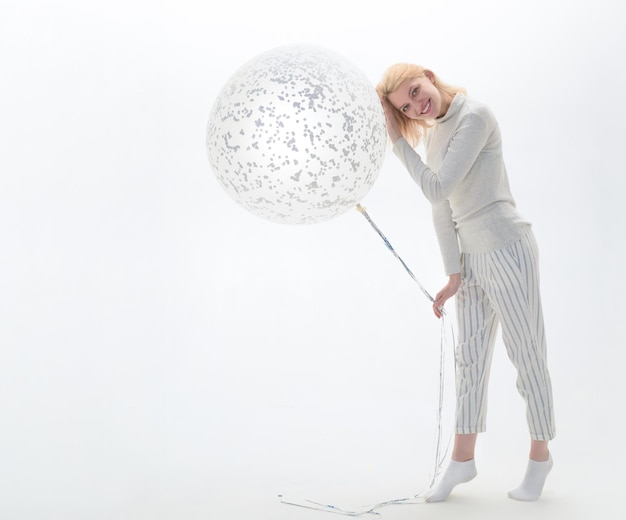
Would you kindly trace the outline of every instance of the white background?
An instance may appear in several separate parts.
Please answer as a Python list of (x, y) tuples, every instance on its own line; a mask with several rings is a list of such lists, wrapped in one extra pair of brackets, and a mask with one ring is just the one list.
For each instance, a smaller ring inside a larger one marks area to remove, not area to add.
[[(480, 436), (477, 455), (479, 478), (457, 490), (447, 503), (393, 507), (381, 510), (383, 518), (608, 518), (623, 510), (624, 460), (623, 221), (624, 21), (616, 1), (446, 1), (346, 2), (111, 0), (106, 2), (3, 0), (0, 23), (0, 519), (9, 520), (310, 519), (329, 515), (280, 504), (275, 496), (323, 501), (350, 508), (425, 491), (431, 471), (435, 438), (440, 328), (423, 295), (356, 210), (321, 224), (301, 227), (270, 223), (244, 211), (224, 193), (209, 168), (204, 143), (208, 115), (222, 85), (237, 68), (262, 51), (290, 43), (318, 44), (345, 55), (376, 84), (387, 66), (400, 60), (421, 63), (491, 106), (500, 123), (512, 188), (521, 212), (532, 221), (541, 252), (542, 286), (559, 433), (551, 446), (556, 464), (540, 501), (529, 505), (508, 500), (505, 493), (522, 479), (529, 447), (523, 408), (502, 343), (497, 344), (490, 390), (489, 432)], [(378, 180), (362, 203), (424, 285), (435, 293), (445, 281), (426, 202), (390, 152)], [(447, 400), (444, 416), (449, 419), (454, 402)]]

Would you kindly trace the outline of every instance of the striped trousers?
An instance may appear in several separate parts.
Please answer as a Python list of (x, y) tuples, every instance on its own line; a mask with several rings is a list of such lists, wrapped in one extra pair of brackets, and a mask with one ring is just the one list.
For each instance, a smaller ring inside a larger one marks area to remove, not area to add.
[(538, 440), (551, 440), (555, 435), (552, 390), (547, 364), (546, 343), (539, 287), (538, 252), (533, 233), (530, 229), (523, 238), (503, 249), (483, 254), (462, 254), (462, 282), (456, 296), (459, 337), (456, 353), (456, 391), (457, 395), (456, 434), (469, 434), (483, 432), (486, 428), (487, 394), (489, 374), (498, 325), (502, 328), (502, 336), (508, 356), (517, 370), (517, 388), (526, 403), (526, 416), (531, 439)]

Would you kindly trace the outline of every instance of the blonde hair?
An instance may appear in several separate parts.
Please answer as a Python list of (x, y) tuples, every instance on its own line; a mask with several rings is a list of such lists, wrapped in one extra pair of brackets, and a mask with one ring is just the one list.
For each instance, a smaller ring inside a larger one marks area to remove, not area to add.
[[(452, 86), (442, 81), (432, 71), (421, 66), (408, 63), (399, 63), (391, 66), (386, 70), (381, 81), (376, 87), (377, 94), (386, 98), (392, 93), (395, 92), (404, 81), (421, 77), (427, 74), (432, 76), (434, 86), (442, 93), (450, 95), (452, 97), (458, 93), (466, 94), (465, 88)], [(390, 104), (392, 108), (393, 115), (400, 126), (400, 130), (404, 138), (413, 146), (417, 146), (420, 140), (424, 138), (428, 129), (432, 123), (426, 120), (421, 120), (411, 119), (407, 117)]]

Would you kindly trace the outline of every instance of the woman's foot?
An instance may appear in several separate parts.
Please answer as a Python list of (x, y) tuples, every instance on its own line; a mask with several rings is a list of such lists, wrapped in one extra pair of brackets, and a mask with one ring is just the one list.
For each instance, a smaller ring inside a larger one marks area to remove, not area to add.
[(508, 496), (513, 499), (523, 501), (535, 501), (540, 497), (545, 483), (546, 478), (553, 466), (553, 461), (550, 455), (548, 460), (541, 462), (529, 459), (528, 465), (524, 479), (519, 487), (509, 492)]
[(438, 486), (427, 495), (426, 502), (438, 502), (446, 500), (449, 495), (455, 486), (459, 484), (468, 482), (477, 476), (477, 472), (474, 459), (464, 462), (451, 461)]

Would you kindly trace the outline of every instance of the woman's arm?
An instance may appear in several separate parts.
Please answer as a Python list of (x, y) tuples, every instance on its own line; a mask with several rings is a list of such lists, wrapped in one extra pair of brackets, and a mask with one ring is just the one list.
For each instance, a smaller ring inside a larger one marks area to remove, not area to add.
[(442, 314), (442, 310), (447, 300), (453, 296), (457, 291), (461, 282), (461, 277), (460, 252), (455, 225), (452, 219), (450, 206), (448, 200), (432, 203), (432, 209), (434, 226), (440, 249), (446, 274), (449, 274), (449, 280), (445, 287), (437, 294), (433, 303), (433, 310), (436, 316), (440, 318)]
[(470, 113), (464, 117), (451, 140), (440, 168), (436, 173), (424, 163), (419, 155), (405, 139), (399, 137), (394, 143), (394, 152), (404, 164), (413, 179), (420, 187), (427, 199), (433, 203), (448, 198), (456, 185), (462, 180), (472, 167), (487, 141), (491, 131), (486, 118), (477, 113)]
[(434, 227), (444, 266), (445, 274), (449, 275), (460, 271), (460, 251), (455, 224), (452, 218), (452, 213), (448, 199), (443, 201), (432, 203), (432, 215)]

